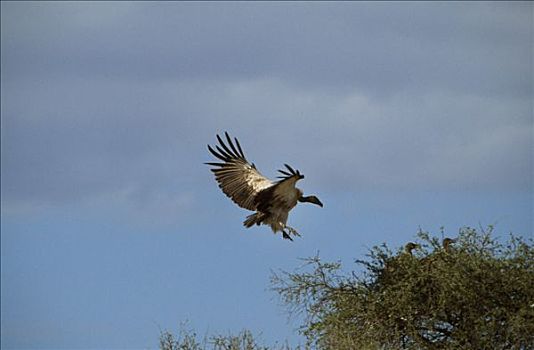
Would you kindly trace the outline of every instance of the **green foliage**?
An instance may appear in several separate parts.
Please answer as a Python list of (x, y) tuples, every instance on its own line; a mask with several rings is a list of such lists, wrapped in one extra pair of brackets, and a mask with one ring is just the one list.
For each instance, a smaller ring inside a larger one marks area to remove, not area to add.
[(308, 346), (325, 349), (534, 349), (534, 253), (532, 244), (512, 235), (504, 246), (491, 237), (492, 227), (486, 232), (468, 228), (462, 229), (456, 242), (445, 249), (438, 239), (425, 232), (418, 232), (419, 242), (413, 251), (398, 250), (394, 254), (385, 244), (371, 249), (366, 259), (355, 262), (365, 268), (364, 273), (342, 273), (341, 264), (322, 262), (318, 256), (306, 260), (307, 271), (294, 273), (282, 272), (272, 276), (273, 288), (292, 312), (301, 312), (306, 318), (301, 330), (308, 340)]
[(259, 345), (253, 334), (247, 330), (240, 332), (237, 336), (233, 335), (224, 336), (220, 335), (210, 337), (209, 339), (205, 337), (201, 340), (199, 340), (197, 334), (190, 330), (186, 330), (182, 328), (178, 334), (178, 336), (174, 336), (171, 332), (165, 331), (160, 334), (160, 350), (247, 350), (290, 350), (289, 346), (270, 347)]
[[(283, 272), (272, 274), (272, 286), (291, 312), (303, 313), (304, 321), (301, 330), (308, 340), (305, 349), (517, 349), (534, 349), (534, 252), (531, 241), (511, 235), (504, 245), (492, 237), (492, 227), (488, 231), (463, 228), (454, 244), (449, 240), (441, 241), (425, 232), (418, 232), (418, 241), (394, 252), (384, 244), (371, 249), (365, 260), (356, 260), (357, 272), (343, 272), (341, 262), (324, 262), (317, 256), (305, 260), (305, 267), (294, 273)], [(237, 335), (206, 337), (200, 340), (194, 332), (182, 330), (176, 337), (170, 332), (160, 334), (160, 350), (267, 350), (271, 349), (290, 350), (289, 345), (270, 347), (260, 345), (250, 331), (243, 331)]]
[(181, 330), (178, 336), (176, 338), (170, 331), (165, 331), (161, 332), (160, 337), (159, 346), (160, 350), (204, 350), (206, 345), (201, 345), (201, 343), (197, 340), (197, 336), (195, 332)]

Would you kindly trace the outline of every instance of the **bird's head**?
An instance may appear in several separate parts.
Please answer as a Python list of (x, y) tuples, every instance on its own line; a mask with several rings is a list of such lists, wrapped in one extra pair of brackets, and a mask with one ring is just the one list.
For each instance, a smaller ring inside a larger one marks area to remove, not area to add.
[(411, 255), (413, 250), (415, 249), (419, 249), (421, 246), (419, 244), (412, 242), (410, 242), (405, 245), (405, 252)]
[(322, 203), (316, 196), (312, 195), (310, 196), (303, 196), (299, 197), (298, 201), (301, 202), (306, 202), (315, 204), (321, 207), (323, 207), (323, 205)]
[(458, 239), (454, 239), (447, 237), (443, 239), (442, 244), (444, 250), (448, 252), (450, 251), (450, 245), (455, 243), (457, 240)]

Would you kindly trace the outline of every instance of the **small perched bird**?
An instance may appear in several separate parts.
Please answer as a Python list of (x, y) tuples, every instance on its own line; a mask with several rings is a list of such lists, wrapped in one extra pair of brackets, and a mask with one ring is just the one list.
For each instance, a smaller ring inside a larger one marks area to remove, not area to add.
[(410, 254), (408, 255), (413, 255), (412, 252), (412, 251), (416, 249), (420, 249), (422, 247), (418, 244), (413, 242), (410, 242), (405, 245), (405, 253)]
[(289, 234), (300, 236), (297, 231), (286, 224), (290, 210), (296, 206), (298, 202), (307, 202), (323, 207), (321, 201), (315, 196), (303, 196), (303, 192), (295, 187), (296, 182), (304, 178), (303, 174), (284, 163), (286, 169), (278, 171), (283, 175), (277, 178), (281, 179), (275, 182), (263, 176), (256, 168), (254, 164), (247, 161), (238, 140), (234, 138), (235, 144), (225, 131), (226, 144), (220, 136), (216, 135), (219, 145), (215, 145), (215, 149), (208, 145), (208, 150), (222, 162), (209, 162), (204, 164), (213, 166), (212, 171), (222, 191), (238, 205), (243, 208), (256, 212), (248, 216), (244, 222), (244, 226), (249, 227), (262, 224), (270, 226), (274, 233), (281, 231), (283, 238), (293, 240)]
[(445, 252), (449, 253), (451, 252), (451, 248), (450, 245), (455, 243), (457, 240), (458, 239), (454, 239), (446, 237), (447, 238), (444, 238), (442, 242), (442, 246)]

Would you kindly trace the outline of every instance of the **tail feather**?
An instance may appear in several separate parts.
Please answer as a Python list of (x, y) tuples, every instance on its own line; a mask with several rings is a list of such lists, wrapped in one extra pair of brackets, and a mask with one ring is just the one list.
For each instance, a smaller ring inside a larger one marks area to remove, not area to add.
[(254, 224), (259, 225), (261, 224), (264, 218), (265, 217), (263, 213), (255, 213), (248, 216), (247, 217), (243, 224), (244, 224), (245, 227), (249, 228), (253, 226)]

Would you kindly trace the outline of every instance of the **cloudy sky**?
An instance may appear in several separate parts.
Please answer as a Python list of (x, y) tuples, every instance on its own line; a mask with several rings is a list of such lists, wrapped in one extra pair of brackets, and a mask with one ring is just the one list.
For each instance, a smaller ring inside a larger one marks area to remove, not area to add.
[[(269, 343), (286, 340), (298, 345), (298, 318), (289, 318), (268, 285), (272, 269), (292, 271), (302, 263), (297, 259), (314, 255), (345, 262), (348, 268), (372, 246), (385, 241), (395, 248), (414, 238), (419, 227), (437, 234), (442, 225), (451, 237), (463, 226), (496, 225), (496, 235), (532, 235), (533, 165), (533, 4), (526, 2), (425, 3), (225, 2), (1, 2), (1, 348), (156, 348), (160, 329), (177, 330), (185, 320), (201, 334), (236, 332), (247, 327)], [(226, 130), (239, 138), (247, 156), (269, 178), (284, 163), (289, 163), (307, 176), (299, 185), (307, 193), (317, 194), (326, 207), (301, 205), (291, 213), (289, 223), (304, 235), (291, 243), (271, 234), (267, 227), (244, 229), (241, 222), (247, 214), (222, 195), (204, 163), (211, 160), (205, 146)]]

